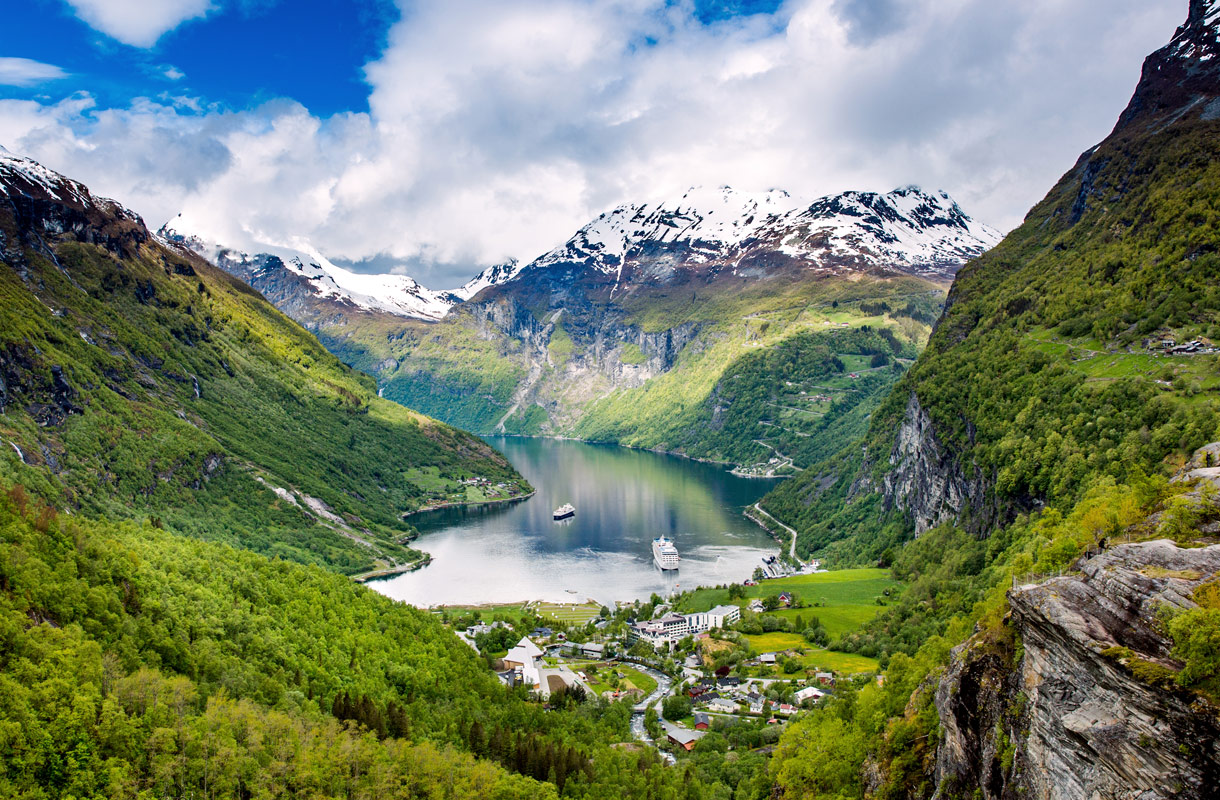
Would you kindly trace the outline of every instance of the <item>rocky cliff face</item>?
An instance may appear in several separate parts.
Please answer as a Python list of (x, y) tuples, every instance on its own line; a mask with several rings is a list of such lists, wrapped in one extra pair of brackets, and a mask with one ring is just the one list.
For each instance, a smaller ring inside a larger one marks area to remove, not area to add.
[(1126, 800), (1211, 797), (1220, 785), (1220, 711), (1205, 700), (1151, 678), (1157, 668), (1173, 673), (1179, 667), (1170, 656), (1171, 644), (1162, 633), (1162, 614), (1193, 606), (1192, 589), (1220, 574), (1220, 545), (1186, 550), (1165, 539), (1118, 546), (1082, 561), (1079, 574), (1015, 588), (1009, 593), (1011, 627), (1019, 646), (1007, 653), (975, 639), (957, 649), (935, 696), (944, 734), (936, 765), (937, 798), (968, 797), (978, 785), (984, 798), (1111, 798)]
[[(1006, 241), (959, 271), (927, 349), (903, 384), (905, 409), (893, 398), (870, 435), (870, 462), (855, 487), (883, 492), (885, 506), (909, 512), (917, 533), (952, 519), (979, 533), (1078, 486), (1065, 466), (1074, 458), (1120, 460), (1112, 443), (1137, 435), (1159, 441), (1146, 469), (1180, 445), (1180, 437), (1151, 435), (1154, 426), (1134, 413), (1118, 414), (1111, 424), (1097, 421), (1107, 403), (1096, 401), (1109, 380), (1102, 370), (1149, 353), (1148, 340), (1208, 337), (1218, 298), (1190, 289), (1198, 259), (1214, 251), (1217, 231), (1199, 223), (1174, 229), (1167, 222), (1193, 206), (1207, 207), (1215, 200), (1211, 182), (1189, 172), (1198, 166), (1214, 164), (1217, 123), (1220, 119), (1220, 1), (1191, 0), (1188, 18), (1168, 44), (1148, 57), (1131, 101), (1108, 139), (1086, 152)], [(1072, 370), (1081, 380), (1055, 393), (1043, 391), (1060, 369)], [(1063, 421), (1063, 427), (1024, 424), (1022, 414)], [(1186, 313), (1157, 306), (1174, 291)], [(1154, 379), (1133, 368), (1129, 373), (1148, 390)], [(1209, 286), (1214, 266), (1197, 270)], [(889, 452), (886, 475), (873, 471)], [(1122, 409), (1129, 400), (1117, 397), (1108, 404)], [(1049, 367), (1046, 382), (1029, 379)], [(1194, 361), (1168, 366), (1185, 372)], [(1159, 279), (1165, 285), (1155, 290), (1144, 288)], [(1053, 349), (1059, 363), (1044, 359)], [(1103, 368), (1103, 359), (1119, 360)]]
[(972, 524), (976, 529), (983, 529), (994, 523), (999, 515), (988, 482), (977, 467), (963, 463), (961, 455), (941, 443), (933, 422), (915, 394), (911, 393), (902, 422), (897, 432), (888, 461), (890, 468), (885, 475), (881, 488), (886, 508), (897, 508), (908, 513), (914, 522), (916, 533), (920, 534), (946, 521), (958, 519), (967, 508), (973, 511)]

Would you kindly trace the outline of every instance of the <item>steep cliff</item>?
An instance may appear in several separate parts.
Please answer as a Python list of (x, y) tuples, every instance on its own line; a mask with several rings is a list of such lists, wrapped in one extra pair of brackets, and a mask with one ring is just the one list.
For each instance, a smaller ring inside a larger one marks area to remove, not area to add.
[(1182, 666), (1172, 657), (1172, 643), (1164, 633), (1164, 615), (1195, 606), (1191, 593), (1220, 574), (1220, 545), (1187, 549), (1165, 540), (1118, 546), (1082, 561), (1078, 574), (1014, 588), (1009, 594), (1010, 626), (1019, 646), (1006, 654), (975, 639), (958, 648), (935, 697), (944, 732), (936, 763), (937, 798), (970, 797), (977, 785), (985, 798), (1203, 798), (1220, 786), (1220, 708), (1213, 699), (1182, 691), (1171, 679)]
[[(1213, 211), (1220, 184), (1220, 62), (1216, 55), (1220, 14), (1214, 1), (1196, 0), (1172, 42), (1148, 58), (1131, 103), (1107, 140), (1087, 151), (1004, 242), (959, 270), (927, 350), (874, 415), (861, 457), (837, 494), (840, 505), (867, 502), (908, 515), (907, 526), (919, 533), (940, 522), (954, 520), (981, 534), (1043, 504), (1072, 504), (1095, 475), (1161, 471), (1164, 460), (1181, 459), (1215, 435), (1220, 416), (1220, 281), (1220, 217)], [(803, 530), (803, 548), (820, 547), (860, 527), (861, 512), (853, 511), (850, 529), (834, 509), (814, 508), (817, 495), (808, 489), (828, 471), (819, 467), (765, 501), (770, 511)]]
[(976, 512), (972, 521), (976, 527), (985, 528), (996, 521), (998, 509), (989, 508), (988, 483), (977, 467), (963, 465), (955, 454), (939, 441), (931, 418), (922, 407), (916, 394), (911, 393), (901, 424), (897, 432), (889, 458), (890, 469), (885, 474), (881, 490), (888, 506), (909, 513), (918, 535), (948, 520), (957, 520), (968, 508)]

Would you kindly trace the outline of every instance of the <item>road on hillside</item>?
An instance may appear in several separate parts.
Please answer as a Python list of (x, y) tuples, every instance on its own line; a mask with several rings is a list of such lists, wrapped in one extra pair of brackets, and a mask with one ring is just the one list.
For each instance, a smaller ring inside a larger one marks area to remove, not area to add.
[(799, 559), (795, 552), (795, 548), (797, 533), (794, 529), (780, 521), (760, 507), (760, 503), (755, 503), (753, 507), (756, 511), (786, 530), (791, 534), (790, 557), (799, 564), (805, 563)]

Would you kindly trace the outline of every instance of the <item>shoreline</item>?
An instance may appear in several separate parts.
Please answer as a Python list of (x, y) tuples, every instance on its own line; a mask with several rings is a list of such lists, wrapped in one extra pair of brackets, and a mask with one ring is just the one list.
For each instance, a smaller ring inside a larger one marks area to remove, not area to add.
[[(425, 551), (418, 551), (424, 554), (422, 558), (411, 563), (366, 572), (351, 576), (353, 581), (363, 584), (378, 580), (387, 579), (419, 570), (432, 564), (433, 556)], [(401, 519), (405, 521), (409, 518), (418, 514), (450, 508), (504, 504), (527, 500), (537, 493), (536, 488), (529, 493), (508, 498), (499, 498), (481, 501), (453, 502), (427, 508), (423, 508), (403, 514)], [(415, 531), (398, 542), (402, 544), (415, 541), (419, 536), (419, 532)]]
[(424, 557), (411, 563), (366, 572), (351, 576), (351, 580), (358, 583), (365, 584), (371, 581), (382, 579), (386, 579), (418, 570), (430, 564), (432, 560), (431, 554), (424, 553)]
[[(802, 566), (807, 563), (795, 555), (796, 531), (760, 507), (760, 501), (743, 509), (743, 515), (760, 527), (781, 544), (781, 554), (783, 546), (789, 548), (788, 556)], [(782, 536), (765, 523), (762, 517), (764, 517), (780, 527), (788, 535)]]
[(731, 461), (726, 461), (689, 455), (681, 452), (656, 448), (638, 446), (609, 441), (590, 440), (572, 436), (505, 433), (489, 433), (485, 434), (475, 434), (482, 438), (494, 437), (513, 438), (544, 439), (577, 442), (583, 444), (622, 448), (640, 452), (648, 452), (676, 457), (699, 463), (730, 467), (727, 472), (743, 479), (780, 480), (789, 478), (793, 475), (752, 475), (740, 471), (744, 465)]
[(403, 514), (402, 519), (406, 519), (424, 513), (452, 508), (475, 506), (497, 505), (522, 501), (532, 498), (537, 492), (537, 488), (526, 494), (505, 498), (497, 498), (480, 501), (470, 501), (448, 502), (434, 506), (420, 508)]

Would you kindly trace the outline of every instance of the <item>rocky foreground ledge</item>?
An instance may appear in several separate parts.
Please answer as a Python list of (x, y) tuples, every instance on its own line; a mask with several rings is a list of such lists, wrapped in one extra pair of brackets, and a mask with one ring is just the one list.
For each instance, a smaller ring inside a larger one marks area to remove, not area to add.
[(1162, 633), (1164, 614), (1195, 606), (1190, 596), (1197, 586), (1220, 575), (1220, 545), (1185, 549), (1166, 539), (1118, 546), (1082, 561), (1079, 574), (1015, 588), (1008, 594), (1017, 646), (1010, 652), (974, 639), (958, 648), (935, 696), (945, 735), (937, 752), (937, 797), (971, 796), (977, 786), (985, 798), (1105, 798), (1109, 800), (1147, 800), (1212, 797), (1220, 788), (1220, 709), (1195, 694), (1179, 690), (1166, 678), (1180, 667), (1171, 657), (1172, 642)]

